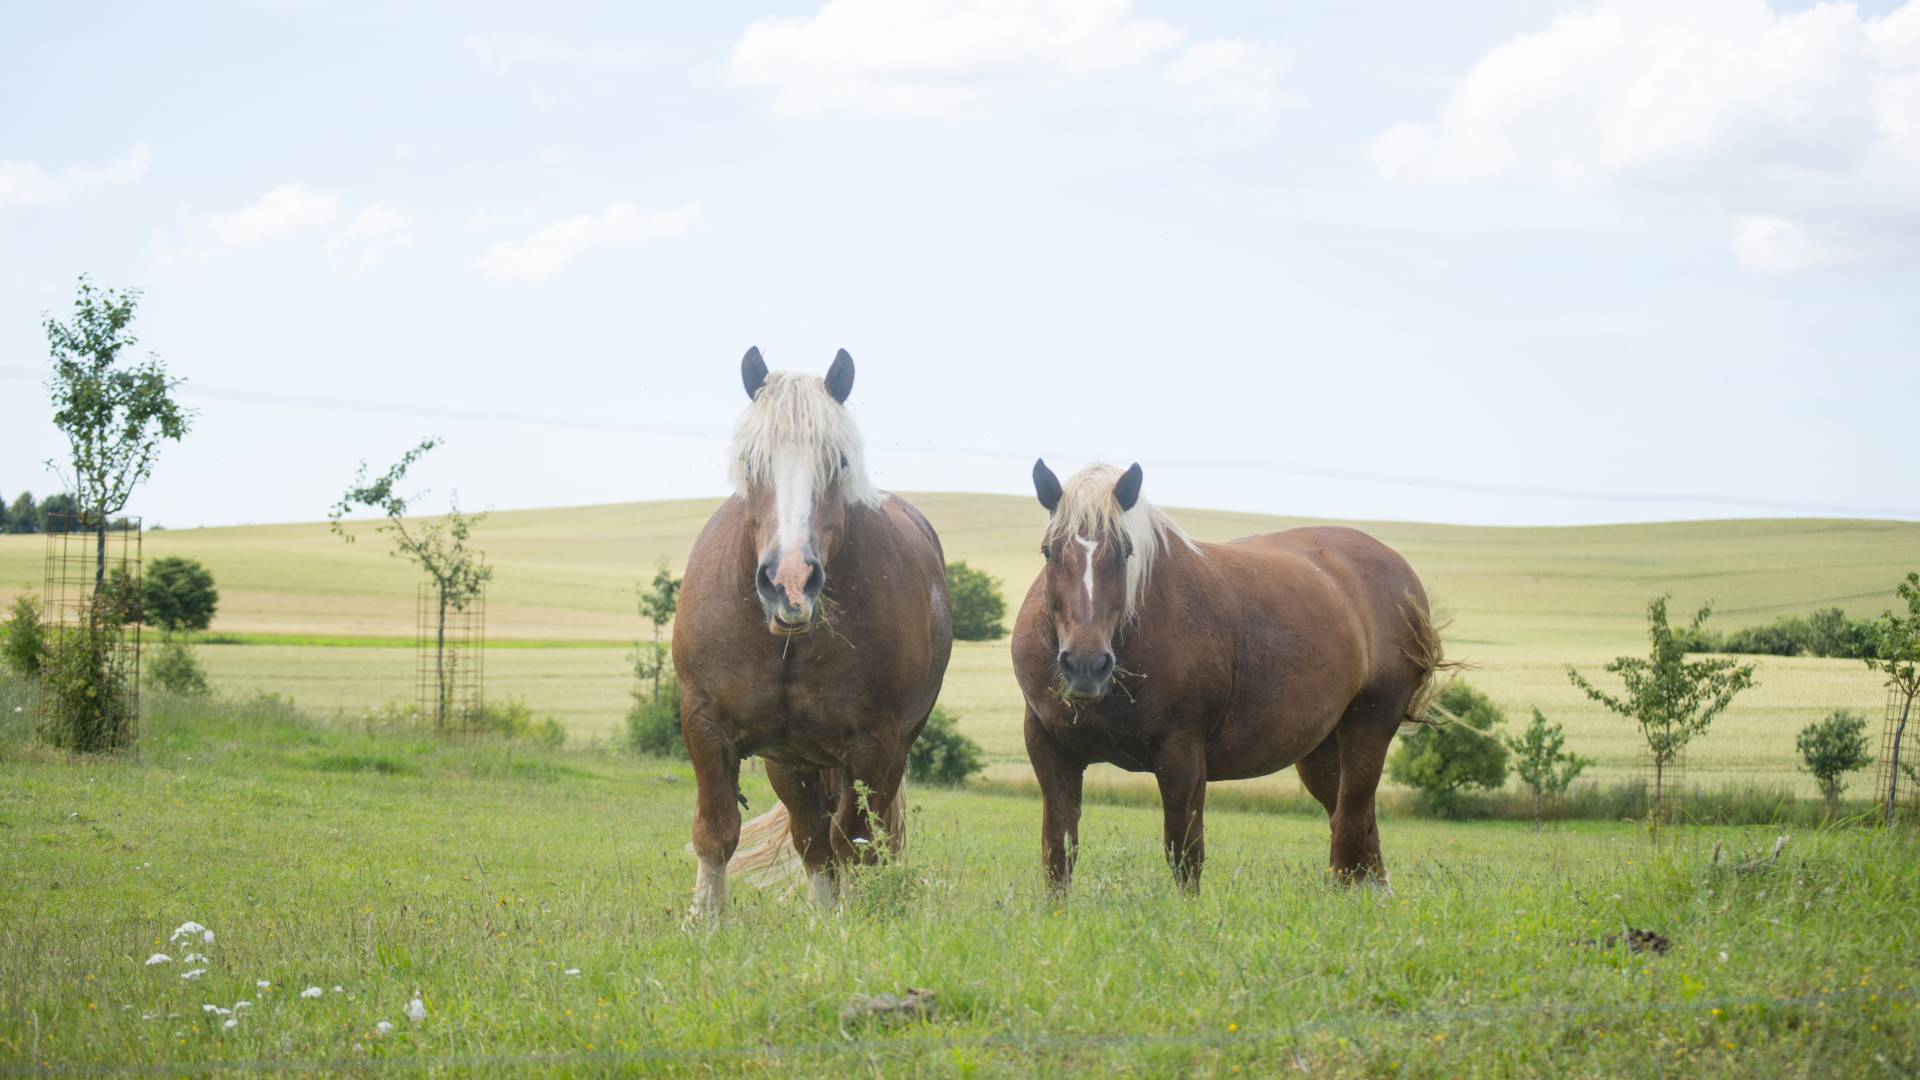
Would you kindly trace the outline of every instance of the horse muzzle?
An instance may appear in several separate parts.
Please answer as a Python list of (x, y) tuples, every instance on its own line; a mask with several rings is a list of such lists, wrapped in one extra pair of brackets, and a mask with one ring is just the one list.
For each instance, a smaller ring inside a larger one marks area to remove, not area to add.
[(1104, 649), (1094, 652), (1080, 652), (1062, 649), (1056, 658), (1066, 697), (1076, 700), (1096, 700), (1105, 695), (1115, 669), (1116, 661), (1112, 650)]

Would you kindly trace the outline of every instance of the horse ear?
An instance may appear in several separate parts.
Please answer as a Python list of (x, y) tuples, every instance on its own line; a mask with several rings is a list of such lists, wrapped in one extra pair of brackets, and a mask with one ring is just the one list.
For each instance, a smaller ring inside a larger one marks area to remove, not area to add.
[(1056, 510), (1062, 495), (1062, 487), (1057, 477), (1042, 459), (1037, 459), (1033, 468), (1032, 475), (1038, 501), (1051, 514)]
[(840, 349), (837, 354), (825, 378), (826, 387), (830, 395), (838, 402), (844, 404), (850, 395), (854, 379), (855, 370), (853, 360), (846, 350)]
[(1122, 512), (1130, 511), (1138, 500), (1143, 480), (1143, 471), (1139, 463), (1134, 463), (1116, 483), (1112, 493)]
[(757, 347), (750, 347), (743, 358), (741, 369), (743, 383), (748, 397), (752, 399), (764, 383), (768, 374), (768, 369)]

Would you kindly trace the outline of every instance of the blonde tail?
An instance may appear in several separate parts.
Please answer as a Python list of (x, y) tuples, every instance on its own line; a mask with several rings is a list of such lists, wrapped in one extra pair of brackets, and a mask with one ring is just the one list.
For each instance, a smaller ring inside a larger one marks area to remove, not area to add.
[[(728, 865), (729, 878), (743, 881), (758, 888), (791, 891), (806, 877), (805, 865), (792, 842), (789, 814), (784, 804), (776, 802), (773, 808), (743, 825), (735, 853)], [(906, 784), (903, 778), (894, 798), (881, 816), (880, 827), (885, 833), (892, 856), (897, 859), (905, 856), (907, 846)]]
[(773, 808), (743, 825), (735, 854), (728, 864), (728, 877), (746, 882), (758, 888), (780, 887), (786, 891), (796, 887), (805, 876), (804, 865), (791, 840), (789, 815), (785, 805), (776, 801)]

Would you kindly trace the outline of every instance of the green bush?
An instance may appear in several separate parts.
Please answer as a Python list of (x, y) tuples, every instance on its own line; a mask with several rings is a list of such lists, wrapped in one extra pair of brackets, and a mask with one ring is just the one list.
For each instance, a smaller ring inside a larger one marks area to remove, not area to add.
[(167, 635), (182, 631), (195, 632), (207, 629), (215, 613), (219, 597), (212, 574), (198, 561), (179, 557), (164, 557), (153, 561), (145, 568), (141, 588), (142, 607), (145, 622), (160, 629)]
[(1872, 760), (1868, 752), (1867, 720), (1864, 715), (1842, 708), (1804, 728), (1798, 734), (1796, 745), (1803, 759), (1803, 769), (1815, 777), (1830, 814), (1837, 809), (1840, 796), (1845, 786), (1845, 774), (1865, 768)]
[(209, 686), (205, 672), (191, 646), (183, 640), (165, 640), (155, 651), (147, 666), (146, 676), (148, 685), (171, 693), (203, 695), (209, 692)]
[(946, 578), (952, 622), (953, 635), (957, 640), (974, 641), (998, 639), (1007, 633), (1002, 622), (1007, 606), (1000, 590), (1000, 581), (983, 571), (973, 569), (964, 562), (951, 562), (946, 565)]
[(42, 669), (42, 736), (58, 748), (87, 753), (101, 753), (125, 748), (134, 742), (137, 730), (137, 702), (127, 665), (122, 663), (122, 627), (111, 617), (95, 617), (91, 607), (82, 607), (76, 624), (62, 627), (45, 653)]
[(918, 737), (908, 751), (908, 778), (913, 781), (941, 786), (964, 785), (971, 776), (984, 769), (984, 753), (978, 744), (958, 731), (956, 719), (936, 704)]
[(1770, 623), (1722, 633), (1703, 627), (1674, 631), (1688, 652), (1715, 652), (1741, 654), (1861, 659), (1874, 653), (1876, 638), (1876, 624), (1866, 620), (1850, 619), (1839, 607), (1828, 607), (1808, 614), (1783, 616)]
[(566, 733), (564, 726), (552, 716), (537, 716), (523, 699), (511, 698), (504, 700), (487, 700), (462, 714), (465, 733), (532, 742), (545, 746), (557, 748), (565, 743)]
[(1488, 697), (1458, 679), (1449, 685), (1429, 710), (1426, 723), (1400, 739), (1387, 764), (1391, 779), (1415, 789), (1425, 809), (1441, 817), (1457, 816), (1464, 808), (1461, 796), (1469, 788), (1493, 790), (1503, 786), (1508, 772), (1508, 751), (1493, 731), (1505, 718)]
[(24, 593), (14, 599), (7, 622), (0, 624), (0, 662), (17, 675), (30, 678), (39, 675), (43, 664), (46, 647), (46, 634), (39, 599)]
[(648, 687), (637, 687), (632, 691), (633, 703), (626, 718), (626, 745), (633, 753), (649, 756), (688, 759), (681, 728), (680, 694), (676, 678), (669, 664), (660, 676), (658, 698)]

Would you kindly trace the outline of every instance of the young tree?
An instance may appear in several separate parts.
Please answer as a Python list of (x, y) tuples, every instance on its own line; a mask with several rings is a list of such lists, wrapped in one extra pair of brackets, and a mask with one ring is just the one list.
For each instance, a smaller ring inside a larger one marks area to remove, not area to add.
[(1548, 721), (1538, 708), (1533, 707), (1531, 722), (1520, 737), (1502, 736), (1502, 740), (1514, 756), (1516, 771), (1531, 793), (1536, 827), (1541, 822), (1543, 799), (1557, 796), (1565, 792), (1574, 780), (1592, 761), (1564, 750), (1565, 740), (1562, 725)]
[(1386, 764), (1391, 779), (1416, 789), (1424, 806), (1442, 816), (1454, 816), (1461, 808), (1460, 795), (1466, 788), (1497, 789), (1505, 782), (1508, 772), (1508, 751), (1493, 729), (1505, 721), (1502, 712), (1487, 696), (1460, 680), (1449, 684), (1427, 714), (1427, 723), (1397, 740), (1397, 746)]
[(1796, 745), (1803, 759), (1803, 769), (1814, 776), (1826, 803), (1829, 816), (1834, 815), (1845, 784), (1844, 774), (1864, 768), (1871, 763), (1865, 731), (1867, 721), (1864, 715), (1841, 708), (1824, 719), (1810, 724), (1799, 732)]
[(39, 599), (29, 594), (22, 594), (14, 598), (6, 623), (0, 623), (0, 661), (17, 675), (28, 678), (37, 677), (41, 672), (47, 648), (42, 609)]
[(974, 569), (964, 562), (948, 562), (946, 566), (946, 577), (954, 638), (958, 640), (977, 641), (998, 639), (1006, 634), (1003, 620), (1006, 605), (1000, 590), (1000, 581), (983, 571)]
[(1646, 658), (1619, 656), (1603, 669), (1621, 678), (1625, 696), (1618, 696), (1599, 689), (1570, 664), (1566, 669), (1571, 682), (1590, 698), (1638, 725), (1653, 757), (1655, 770), (1654, 807), (1662, 806), (1664, 771), (1695, 735), (1703, 733), (1739, 692), (1754, 685), (1754, 666), (1722, 657), (1687, 661), (1686, 638), (1701, 631), (1711, 612), (1711, 603), (1702, 607), (1685, 630), (1677, 633), (1668, 624), (1666, 594), (1649, 601), (1647, 613), (1651, 652)]
[(1920, 697), (1920, 571), (1908, 574), (1896, 591), (1907, 607), (1906, 614), (1884, 611), (1878, 626), (1872, 654), (1866, 660), (1868, 668), (1885, 674), (1886, 683), (1898, 699), (1899, 710), (1889, 754), (1885, 816), (1889, 826), (1894, 821), (1900, 775), (1905, 771), (1910, 778), (1915, 775), (1911, 765), (1902, 761), (1904, 735), (1916, 697)]
[(198, 561), (180, 557), (164, 557), (155, 560), (146, 567), (141, 586), (141, 602), (144, 621), (159, 627), (166, 638), (180, 631), (203, 631), (207, 629), (216, 610), (219, 596), (212, 574)]
[(350, 543), (355, 540), (344, 519), (354, 508), (363, 507), (379, 511), (387, 520), (375, 529), (391, 537), (394, 555), (414, 562), (431, 580), (438, 600), (435, 649), (436, 727), (445, 730), (450, 705), (446, 664), (446, 624), (449, 611), (464, 611), (479, 595), (492, 574), (483, 553), (467, 547), (473, 528), (486, 518), (485, 512), (473, 515), (461, 513), (455, 496), (441, 521), (416, 520), (409, 523), (406, 517), (409, 499), (395, 490), (415, 462), (440, 444), (438, 437), (427, 437), (378, 478), (370, 481), (363, 461), (352, 485), (328, 514), (334, 532)]
[(141, 292), (135, 290), (96, 289), (84, 275), (80, 279), (71, 323), (63, 323), (49, 316), (44, 321), (54, 372), (48, 386), (54, 408), (54, 424), (68, 437), (71, 475), (66, 477), (83, 518), (96, 535), (95, 587), (103, 587), (106, 571), (106, 537), (111, 516), (124, 510), (135, 488), (149, 477), (161, 439), (180, 441), (190, 429), (193, 412), (172, 400), (181, 380), (168, 377), (164, 364), (151, 353), (144, 362), (123, 362), (121, 355), (138, 344), (130, 329)]
[(665, 627), (672, 622), (677, 610), (677, 597), (683, 580), (672, 574), (668, 564), (663, 558), (650, 584), (636, 586), (639, 613), (651, 623), (653, 635), (651, 643), (643, 643), (635, 657), (636, 677), (652, 682), (652, 701), (657, 704), (661, 698), (663, 678), (669, 666), (670, 653), (662, 638)]

